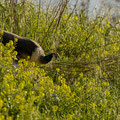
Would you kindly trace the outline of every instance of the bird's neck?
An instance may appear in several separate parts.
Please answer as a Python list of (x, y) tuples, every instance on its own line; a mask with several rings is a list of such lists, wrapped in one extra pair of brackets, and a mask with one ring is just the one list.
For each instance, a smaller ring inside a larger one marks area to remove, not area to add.
[(50, 55), (40, 57), (40, 63), (45, 64), (46, 64), (51, 61), (51, 60), (53, 56), (52, 52), (51, 54), (48, 54)]

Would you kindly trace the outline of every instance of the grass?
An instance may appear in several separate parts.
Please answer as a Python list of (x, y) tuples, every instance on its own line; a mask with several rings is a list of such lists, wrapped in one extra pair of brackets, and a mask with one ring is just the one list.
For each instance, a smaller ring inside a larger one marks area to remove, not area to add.
[[(21, 36), (24, 36), (32, 39), (38, 42), (42, 46), (46, 53), (56, 52), (59, 57), (57, 61), (53, 60), (52, 62), (47, 65), (36, 66), (35, 63), (31, 63), (25, 60), (20, 60), (18, 65), (16, 66), (13, 65), (13, 58), (15, 58), (17, 53), (14, 50), (13, 43), (11, 42), (4, 46), (0, 43), (0, 120), (30, 120), (34, 119), (47, 120), (115, 120), (120, 120), (120, 87), (119, 89), (120, 81), (120, 62), (119, 58), (120, 54), (120, 43), (119, 45), (120, 33), (119, 22), (113, 26), (107, 19), (107, 17), (98, 17), (94, 20), (90, 20), (85, 14), (84, 12), (76, 15), (73, 11), (72, 15), (67, 8), (62, 2), (59, 7), (55, 12), (52, 8), (47, 9), (47, 10), (43, 8), (39, 9), (41, 7), (38, 5), (34, 5), (28, 1), (23, 4), (22, 2), (16, 5), (5, 2), (0, 2), (0, 28), (9, 31), (13, 32)], [(0, 32), (1, 37), (3, 32)]]

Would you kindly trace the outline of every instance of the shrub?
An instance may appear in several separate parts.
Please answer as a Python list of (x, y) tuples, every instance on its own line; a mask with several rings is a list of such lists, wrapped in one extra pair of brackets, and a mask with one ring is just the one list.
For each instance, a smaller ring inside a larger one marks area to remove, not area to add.
[[(1, 13), (0, 20), (0, 27), (5, 29), (9, 31), (13, 31), (21, 36), (25, 36), (34, 40), (38, 42), (44, 49), (47, 54), (53, 51), (58, 53), (59, 57), (57, 62), (53, 62), (47, 65), (41, 65), (37, 66), (34, 62), (30, 62), (26, 60), (21, 59), (16, 66), (13, 60), (16, 59), (16, 54), (17, 54), (14, 50), (13, 42), (11, 41), (5, 46), (0, 42), (0, 119), (3, 120), (19, 120), (23, 119), (28, 120), (36, 119), (45, 120), (49, 119), (52, 120), (109, 120), (113, 119), (120, 120), (120, 90), (119, 86), (120, 84), (119, 77), (120, 79), (119, 69), (120, 71), (119, 62), (119, 41), (120, 37), (119, 22), (113, 26), (110, 22), (103, 17), (99, 17), (94, 20), (90, 20), (86, 17), (84, 13), (78, 14), (76, 15), (75, 13), (71, 14), (69, 10), (65, 10), (61, 16), (53, 14), (53, 12), (51, 9), (46, 12), (43, 8), (38, 12), (39, 9), (38, 6), (27, 1), (22, 7), (21, 1), (16, 7), (16, 15), (10, 13), (14, 8), (7, 5), (9, 4), (0, 3), (0, 9)], [(17, 23), (13, 20), (17, 16)], [(0, 30), (0, 35), (4, 34)]]

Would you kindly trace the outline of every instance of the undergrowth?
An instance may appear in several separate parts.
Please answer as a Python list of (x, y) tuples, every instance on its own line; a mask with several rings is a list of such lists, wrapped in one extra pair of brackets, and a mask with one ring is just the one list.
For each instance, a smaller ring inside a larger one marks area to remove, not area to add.
[[(46, 12), (45, 10), (38, 11), (38, 6), (26, 1), (23, 6), (22, 2), (21, 2), (15, 6), (15, 10), (13, 10), (14, 7), (8, 2), (6, 5), (4, 1), (0, 3), (0, 28), (9, 31), (13, 32), (21, 36), (27, 37), (36, 41), (42, 46), (45, 51), (45, 53), (56, 52), (59, 57), (57, 61), (53, 60), (52, 62), (47, 65), (35, 65), (35, 63), (23, 59), (19, 61), (19, 62), (16, 66), (13, 60), (15, 59), (17, 54), (14, 50), (13, 42), (12, 41), (5, 46), (0, 42), (0, 120), (32, 120), (36, 119), (43, 120), (120, 120), (120, 87), (119, 89), (120, 82), (120, 62), (119, 58), (120, 54), (120, 43), (119, 45), (120, 33), (119, 22), (114, 25), (114, 26), (108, 21), (107, 17), (98, 17), (94, 20), (90, 20), (82, 11), (81, 14), (70, 14), (69, 10), (65, 9), (63, 13), (59, 12), (60, 14), (55, 15), (51, 9)], [(1, 31), (0, 30), (0, 38), (4, 32)]]

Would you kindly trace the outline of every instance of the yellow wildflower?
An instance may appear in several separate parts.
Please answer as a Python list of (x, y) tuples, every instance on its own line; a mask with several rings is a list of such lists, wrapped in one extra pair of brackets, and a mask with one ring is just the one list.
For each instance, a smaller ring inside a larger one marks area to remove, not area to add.
[(81, 78), (83, 78), (83, 74), (84, 75), (82, 72), (79, 74)]
[(0, 112), (0, 120), (5, 120), (4, 114), (3, 116)]
[(54, 89), (51, 89), (49, 90), (51, 95), (52, 94), (54, 93)]
[(67, 15), (63, 15), (63, 18), (66, 19), (67, 19)]
[(1, 31), (0, 29), (0, 36), (2, 36), (4, 32), (5, 31)]
[(55, 105), (51, 108), (53, 108), (53, 112), (56, 112), (58, 110), (58, 106), (56, 105)]
[(72, 120), (72, 115), (70, 114), (67, 115), (67, 120)]
[(94, 110), (96, 106), (96, 103), (91, 103), (91, 106)]
[(18, 40), (19, 39), (15, 38), (14, 41), (17, 42)]
[(102, 82), (103, 86), (109, 86), (109, 82), (103, 82), (103, 84)]
[(76, 16), (74, 16), (74, 20), (78, 20), (78, 17)]
[(94, 36), (92, 34), (90, 37), (90, 40), (93, 40)]
[(95, 81), (94, 77), (91, 81), (92, 82), (94, 83)]
[(56, 68), (56, 71), (59, 72), (60, 70), (60, 68)]
[(88, 58), (89, 60), (90, 56), (88, 54), (85, 56), (87, 60)]
[(78, 88), (78, 92), (79, 91), (83, 90), (84, 86), (82, 86)]
[(98, 32), (103, 33), (104, 33), (103, 29), (99, 28), (98, 31)]
[(103, 55), (107, 55), (108, 53), (109, 52), (105, 51), (104, 50)]
[(106, 96), (109, 96), (110, 95), (110, 91), (108, 90), (106, 90), (105, 93)]
[(107, 21), (106, 25), (109, 26), (110, 26), (110, 21)]
[(13, 120), (11, 116), (9, 116), (8, 115), (7, 120)]
[(85, 77), (84, 76), (83, 81), (86, 81), (88, 79)]
[(3, 111), (6, 112), (7, 110), (6, 106), (5, 108), (4, 106)]
[(0, 98), (0, 108), (2, 108), (3, 104), (3, 102)]
[(46, 95), (43, 93), (40, 94), (42, 98), (43, 97)]
[(96, 68), (96, 70), (100, 70), (100, 66), (97, 65)]
[(82, 59), (85, 55), (85, 53), (84, 53), (81, 55)]
[(24, 105), (20, 105), (19, 107), (21, 111), (23, 111), (25, 107)]
[(115, 49), (117, 51), (119, 51), (119, 46), (116, 46)]
[(99, 92), (101, 92), (102, 88), (101, 87), (97, 87), (96, 90)]

